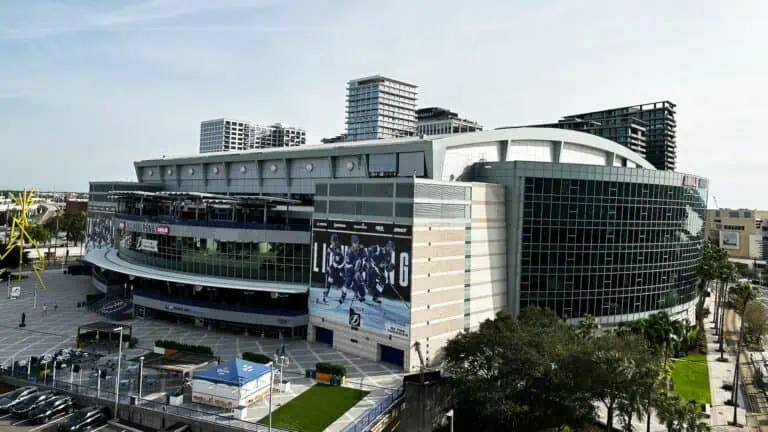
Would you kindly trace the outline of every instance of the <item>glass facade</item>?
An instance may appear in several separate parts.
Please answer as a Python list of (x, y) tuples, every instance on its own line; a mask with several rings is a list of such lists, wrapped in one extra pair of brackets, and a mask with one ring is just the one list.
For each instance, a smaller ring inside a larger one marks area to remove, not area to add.
[(707, 194), (696, 187), (670, 184), (638, 183), (635, 175), (629, 181), (610, 181), (561, 178), (525, 177), (523, 187), (521, 248), (520, 257), (520, 309), (533, 305), (551, 309), (563, 317), (578, 318), (585, 315), (606, 316), (650, 312), (688, 303), (696, 299), (697, 269), (700, 259)]
[(134, 263), (175, 271), (211, 276), (260, 281), (296, 283), (309, 283), (310, 267), (310, 245), (267, 242), (233, 242), (191, 237), (180, 237), (132, 232), (125, 232), (118, 241), (118, 253), (121, 258)]

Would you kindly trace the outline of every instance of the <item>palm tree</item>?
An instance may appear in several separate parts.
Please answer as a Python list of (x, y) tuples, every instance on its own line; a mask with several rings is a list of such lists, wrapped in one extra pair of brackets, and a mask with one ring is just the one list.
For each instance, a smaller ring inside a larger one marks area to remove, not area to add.
[(735, 268), (734, 264), (726, 260), (725, 262), (721, 267), (719, 274), (719, 279), (721, 283), (721, 288), (722, 292), (720, 296), (721, 302), (720, 309), (721, 309), (719, 325), (720, 328), (719, 333), (719, 348), (722, 353), (723, 348), (725, 311), (725, 304), (728, 294), (729, 284), (735, 280)]
[(705, 240), (702, 251), (702, 258), (697, 273), (700, 281), (698, 288), (698, 300), (696, 308), (696, 320), (704, 320), (703, 311), (705, 300), (709, 291), (709, 286), (710, 282), (716, 279), (715, 253), (709, 240)]

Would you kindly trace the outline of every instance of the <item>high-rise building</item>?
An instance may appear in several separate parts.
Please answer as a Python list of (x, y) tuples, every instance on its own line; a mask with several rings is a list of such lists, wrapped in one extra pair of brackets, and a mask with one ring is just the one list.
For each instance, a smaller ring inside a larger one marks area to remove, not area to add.
[(228, 151), (236, 151), (257, 148), (289, 147), (306, 144), (306, 131), (300, 128), (288, 126), (278, 123), (268, 126), (259, 125), (249, 121), (226, 118), (220, 118), (201, 122), (200, 133), (200, 153)]
[(660, 101), (651, 103), (610, 109), (586, 113), (565, 116), (556, 123), (530, 125), (534, 127), (550, 127), (573, 130), (594, 134), (614, 141), (645, 157), (655, 168), (663, 170), (674, 170), (676, 166), (676, 139), (675, 104), (669, 101)]
[(352, 141), (386, 138), (393, 138), (414, 135), (416, 128), (416, 116), (415, 111), (417, 95), (417, 86), (412, 84), (378, 75), (348, 81), (347, 94), (347, 140)]
[(416, 132), (419, 135), (439, 135), (481, 131), (484, 127), (476, 122), (458, 117), (457, 113), (451, 111), (444, 108), (436, 107), (420, 108), (416, 112), (417, 121)]

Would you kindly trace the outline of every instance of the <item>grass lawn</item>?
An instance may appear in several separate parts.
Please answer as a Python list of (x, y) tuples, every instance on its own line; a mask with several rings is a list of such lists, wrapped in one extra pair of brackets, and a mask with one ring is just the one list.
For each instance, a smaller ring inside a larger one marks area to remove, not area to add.
[[(272, 413), (272, 420), (273, 426), (305, 432), (321, 432), (354, 405), (368, 394), (368, 392), (344, 387), (336, 387), (322, 384), (318, 384), (304, 392)], [(259, 421), (263, 424), (268, 423), (268, 417), (264, 417)]]
[(706, 356), (701, 354), (697, 354), (687, 356), (675, 361), (672, 373), (672, 380), (674, 384), (674, 390), (680, 397), (688, 401), (695, 400), (699, 403), (711, 403), (708, 369)]

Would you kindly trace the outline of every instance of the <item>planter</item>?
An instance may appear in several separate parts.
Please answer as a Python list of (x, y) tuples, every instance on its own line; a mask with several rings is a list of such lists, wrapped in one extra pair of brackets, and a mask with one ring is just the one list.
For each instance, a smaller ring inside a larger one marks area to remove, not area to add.
[(330, 384), (330, 381), (332, 377), (332, 375), (328, 373), (322, 372), (316, 372), (315, 377), (316, 380), (323, 383)]
[(174, 354), (178, 351), (173, 349), (154, 346), (153, 348), (153, 352), (164, 356), (169, 356)]

